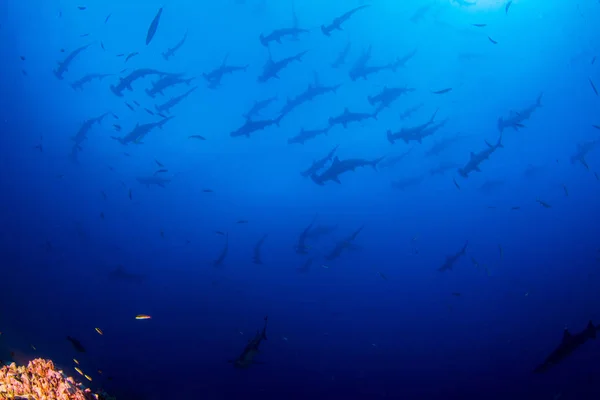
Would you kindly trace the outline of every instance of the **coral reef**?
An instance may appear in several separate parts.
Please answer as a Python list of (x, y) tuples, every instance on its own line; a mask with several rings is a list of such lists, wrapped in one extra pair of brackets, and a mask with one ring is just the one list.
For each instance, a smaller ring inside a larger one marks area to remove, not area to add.
[(15, 363), (0, 368), (0, 400), (10, 399), (35, 400), (92, 400), (101, 398), (89, 389), (84, 388), (71, 377), (66, 376), (62, 371), (56, 369), (52, 361), (39, 358), (29, 362), (27, 366), (21, 366), (17, 367)]

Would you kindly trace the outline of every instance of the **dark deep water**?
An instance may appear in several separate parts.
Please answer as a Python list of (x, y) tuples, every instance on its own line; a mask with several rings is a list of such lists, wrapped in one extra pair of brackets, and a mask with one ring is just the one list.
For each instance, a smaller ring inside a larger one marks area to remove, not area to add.
[[(22, 363), (34, 357), (49, 358), (74, 376), (72, 357), (77, 357), (97, 388), (102, 387), (122, 400), (190, 399), (597, 399), (600, 395), (600, 342), (584, 332), (589, 320), (600, 325), (600, 98), (599, 3), (594, 0), (559, 1), (433, 0), (227, 0), (115, 1), (25, 0), (0, 3), (1, 76), (0, 81), (0, 251), (3, 300), (0, 304), (0, 360)], [(532, 373), (560, 343), (574, 352), (544, 373)], [(252, 347), (267, 314), (270, 323), (257, 355)], [(564, 329), (586, 336), (579, 347), (563, 337)], [(65, 336), (77, 337), (87, 350), (77, 355)], [(59, 63), (86, 44), (63, 72)], [(265, 107), (246, 121), (244, 115), (262, 100)], [(320, 160), (324, 163), (311, 177), (300, 174)], [(155, 34), (148, 36), (149, 26), (162, 6)], [(153, 70), (128, 84), (127, 78), (145, 69)], [(281, 43), (268, 34), (286, 27)], [(235, 359), (250, 363), (249, 369), (233, 368)], [(88, 74), (105, 74), (76, 88)], [(168, 111), (169, 101), (190, 92)], [(346, 20), (335, 19), (365, 4)], [(167, 60), (162, 53), (182, 44)], [(160, 124), (145, 133), (142, 124)], [(151, 315), (150, 320), (135, 320), (137, 314)]]

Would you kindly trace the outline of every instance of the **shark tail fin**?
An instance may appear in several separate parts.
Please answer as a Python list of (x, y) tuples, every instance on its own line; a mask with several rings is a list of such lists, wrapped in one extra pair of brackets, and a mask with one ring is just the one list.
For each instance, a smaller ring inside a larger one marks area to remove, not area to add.
[(387, 140), (391, 143), (389, 144), (394, 144), (394, 139), (393, 134), (391, 130), (389, 130), (386, 132)]
[(113, 136), (111, 136), (111, 139), (115, 140), (121, 143), (122, 145), (123, 143), (123, 139), (119, 137)]
[(264, 340), (268, 340), (267, 335), (266, 337), (266, 332), (268, 320), (268, 316), (265, 316), (264, 319), (264, 326), (262, 331), (262, 335), (261, 335)]
[(497, 122), (497, 126), (500, 133), (502, 133), (504, 129), (505, 125), (504, 124), (504, 119), (501, 117), (499, 117)]
[(543, 106), (541, 102), (543, 96), (543, 92), (541, 92), (538, 96), (536, 100), (536, 105), (537, 107), (541, 107)]
[(502, 134), (501, 134), (496, 145), (497, 148), (504, 148), (503, 144), (502, 143)]
[(386, 156), (382, 156), (372, 161), (371, 166), (376, 170), (377, 170), (377, 166), (385, 157)]

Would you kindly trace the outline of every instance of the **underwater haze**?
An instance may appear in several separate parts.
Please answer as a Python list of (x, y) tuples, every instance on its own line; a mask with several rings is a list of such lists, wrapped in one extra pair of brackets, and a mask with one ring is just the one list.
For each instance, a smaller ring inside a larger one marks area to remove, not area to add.
[[(7, 0), (0, 4), (0, 38), (2, 46), (0, 113), (0, 243), (2, 298), (0, 305), (0, 361), (21, 364), (38, 357), (47, 358), (94, 390), (102, 389), (122, 400), (197, 399), (598, 399), (600, 390), (600, 292), (600, 59), (600, 3), (596, 0), (155, 0), (135, 1)], [(75, 373), (74, 357), (91, 380)]]

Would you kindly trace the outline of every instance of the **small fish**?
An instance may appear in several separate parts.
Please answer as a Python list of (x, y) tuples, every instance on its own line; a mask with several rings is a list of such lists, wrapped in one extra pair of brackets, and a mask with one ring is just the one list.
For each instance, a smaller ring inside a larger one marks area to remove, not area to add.
[(112, 13), (111, 13), (109, 14), (108, 14), (104, 21), (105, 24), (108, 22), (112, 15)]
[(105, 216), (103, 212), (100, 213), (100, 217), (103, 221), (105, 217)]
[(111, 113), (114, 119), (120, 120), (119, 119), (119, 118), (116, 114), (112, 113)]
[(386, 275), (379, 271), (378, 270), (377, 275), (381, 277), (382, 279), (387, 280), (387, 279)]
[(140, 105), (140, 103), (134, 100), (132, 102), (137, 106), (139, 107)]
[(498, 207), (494, 206), (489, 206), (486, 208), (491, 209), (495, 209)]
[(484, 23), (475, 23), (473, 24), (472, 25), (472, 26), (482, 28), (480, 27), (485, 27), (488, 25)]
[(449, 92), (453, 90), (453, 88), (446, 88), (436, 91), (432, 91), (432, 94), (444, 94)]
[(211, 189), (205, 188), (206, 189), (202, 189), (202, 192), (207, 193), (211, 193), (215, 192)]
[(89, 376), (84, 374), (84, 376), (87, 380), (92, 381), (92, 378)]
[(125, 104), (130, 110), (135, 111), (133, 107), (133, 105), (132, 107), (129, 103), (125, 102)]
[(119, 124), (113, 124), (113, 128), (114, 127), (116, 131), (120, 132), (122, 128), (121, 127)]
[(35, 346), (31, 344), (30, 346), (35, 352), (37, 350)]
[(519, 210), (522, 208), (519, 206), (515, 206), (511, 207), (511, 210)]
[(105, 47), (102, 41), (100, 43), (101, 48), (104, 50), (105, 50)]
[(499, 43), (493, 39), (489, 36), (487, 37), (490, 42), (495, 45)]
[(249, 222), (246, 220), (239, 220), (235, 223), (240, 224), (246, 224)]
[(126, 55), (124, 53), (120, 53), (115, 56), (117, 57), (122, 57)]
[(129, 199), (132, 200), (132, 189), (129, 189), (128, 194)]
[(157, 160), (156, 159), (154, 160), (157, 165), (162, 168), (164, 167), (164, 164), (163, 164)]
[(503, 249), (501, 245), (499, 243), (498, 247), (499, 249), (499, 253), (500, 259), (503, 259)]
[(593, 127), (600, 130), (600, 125), (592, 125), (592, 127)]
[(593, 66), (595, 62), (597, 58), (598, 57), (594, 56), (591, 61), (591, 63)]
[(452, 296), (459, 297), (461, 296), (461, 293), (459, 292), (452, 292), (452, 294), (451, 292)]
[(153, 174), (156, 175), (160, 173), (166, 173), (169, 171), (166, 169), (160, 169), (158, 170)]
[(551, 205), (541, 200), (537, 199), (536, 202), (537, 202), (542, 206), (545, 208), (551, 208)]
[(84, 375), (81, 369), (77, 367), (74, 367), (74, 368), (80, 375)]
[(25, 61), (25, 57), (24, 56), (20, 56), (20, 59), (23, 61)]
[(506, 5), (505, 8), (505, 14), (507, 14), (511, 6), (513, 1), (511, 0), (509, 0)]
[(151, 319), (151, 316), (149, 315), (143, 314), (139, 314), (137, 315), (136, 315), (135, 319), (138, 320), (144, 320)]
[(588, 78), (590, 84), (596, 96), (599, 96), (598, 90), (596, 88), (592, 80), (590, 79), (592, 78)]
[(594, 172), (594, 175), (597, 180), (600, 180), (600, 177), (598, 173), (596, 172)]
[(187, 138), (189, 139), (195, 139), (202, 140), (206, 140), (206, 138), (200, 135), (192, 135)]
[(133, 57), (139, 54), (139, 52), (133, 52), (129, 54), (128, 54), (125, 60), (125, 62), (126, 62)]
[(103, 331), (99, 328), (96, 327), (95, 330), (99, 335), (103, 335)]
[(328, 266), (324, 264), (322, 264), (321, 267), (325, 269), (329, 269), (329, 266)]
[(78, 6), (77, 8), (80, 10), (86, 10), (87, 7), (85, 6)]
[(163, 8), (161, 7), (158, 11), (151, 23), (148, 29), (146, 39), (146, 45), (148, 45), (152, 40), (157, 30), (162, 12)]
[(80, 364), (78, 360), (74, 358), (73, 360), (75, 364), (79, 365)]
[(459, 184), (457, 182), (455, 178), (453, 178), (453, 182), (457, 189), (460, 190), (461, 190), (461, 188)]
[(563, 186), (563, 190), (564, 190), (566, 196), (567, 196), (568, 198), (569, 194), (568, 190), (565, 184), (561, 185)]
[(97, 373), (101, 375), (103, 374), (103, 371), (100, 369), (99, 370), (98, 368)]
[(85, 34), (81, 34), (80, 37), (85, 37), (89, 36), (89, 33), (83, 33)]
[(145, 111), (149, 114), (154, 116), (155, 114), (153, 111), (147, 108), (144, 108)]
[(164, 240), (165, 235), (164, 237), (165, 233), (164, 235), (164, 230), (161, 229), (160, 233), (161, 239), (162, 237)]
[(225, 233), (226, 232), (219, 231), (215, 231), (215, 234), (219, 235), (223, 235), (224, 237)]

